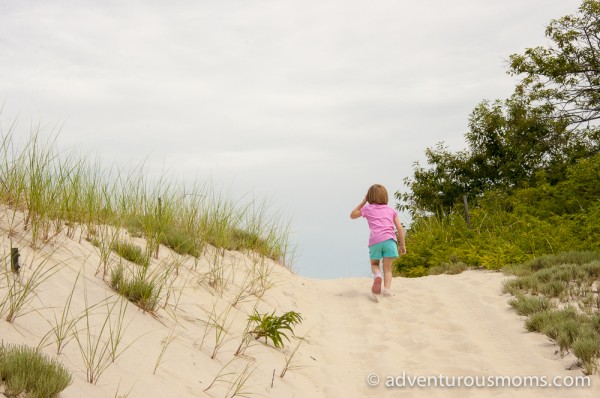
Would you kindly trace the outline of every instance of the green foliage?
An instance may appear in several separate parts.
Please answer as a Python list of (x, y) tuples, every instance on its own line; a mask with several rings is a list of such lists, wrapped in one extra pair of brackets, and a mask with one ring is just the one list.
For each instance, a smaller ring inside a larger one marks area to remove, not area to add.
[[(589, 374), (594, 371), (600, 352), (600, 299), (597, 290), (597, 284), (600, 277), (600, 253), (590, 252), (566, 252), (559, 255), (550, 255), (541, 257), (512, 268), (510, 272), (519, 276), (504, 283), (503, 290), (517, 296), (508, 303), (515, 308), (519, 314), (529, 316), (525, 323), (527, 330), (543, 333), (556, 342), (562, 352), (572, 351)], [(556, 309), (558, 300), (569, 303), (561, 309)]]
[(147, 273), (139, 271), (133, 273), (133, 276), (129, 277), (125, 276), (125, 268), (121, 265), (111, 270), (110, 283), (111, 287), (120, 294), (132, 302), (144, 311), (153, 312), (157, 309), (160, 294), (162, 289), (159, 280), (156, 278), (148, 277)]
[(596, 265), (600, 259), (600, 252), (588, 251), (569, 251), (557, 254), (547, 255), (535, 258), (517, 266), (505, 269), (507, 273), (519, 276), (529, 275), (536, 271), (562, 264), (572, 264), (583, 265), (585, 269), (589, 268), (590, 275), (598, 276), (595, 271)]
[(592, 374), (596, 366), (595, 362), (597, 357), (600, 356), (600, 338), (596, 335), (588, 334), (583, 336), (579, 336), (572, 342), (572, 350), (575, 356), (581, 361), (585, 368), (587, 374)]
[(198, 258), (202, 252), (202, 244), (194, 237), (192, 233), (188, 232), (181, 228), (176, 226), (167, 226), (162, 232), (160, 236), (160, 242), (174, 251), (183, 255), (189, 255)]
[(447, 274), (452, 275), (461, 273), (469, 268), (465, 263), (459, 261), (457, 262), (443, 263), (438, 266), (434, 266), (429, 269), (429, 275)]
[(5, 389), (4, 394), (7, 396), (19, 396), (24, 393), (26, 397), (37, 398), (50, 398), (55, 397), (72, 383), (72, 376), (65, 367), (54, 358), (50, 359), (45, 355), (30, 347), (23, 345), (0, 345), (0, 379), (4, 384)]
[[(32, 246), (40, 247), (64, 231), (71, 239), (79, 227), (86, 239), (100, 244), (104, 262), (112, 249), (131, 261), (146, 265), (150, 256), (158, 256), (159, 245), (163, 244), (182, 254), (200, 257), (207, 243), (223, 249), (255, 250), (285, 265), (291, 265), (288, 225), (279, 223), (279, 217), (269, 212), (265, 202), (239, 203), (226, 198), (207, 184), (195, 184), (191, 186), (174, 186), (161, 177), (155, 181), (150, 180), (143, 165), (128, 173), (118, 170), (104, 170), (84, 157), (57, 147), (55, 137), (45, 140), (35, 131), (24, 145), (20, 145), (9, 130), (9, 134), (0, 136), (0, 203), (25, 214), (21, 227), (32, 234)], [(139, 252), (131, 247), (116, 247), (106, 240), (107, 233), (99, 234), (99, 230), (126, 228), (132, 236), (145, 238), (147, 246)], [(9, 227), (11, 234), (18, 225), (14, 224)]]
[(600, 118), (600, 77), (598, 73), (600, 69), (600, 60), (597, 55), (600, 44), (598, 39), (600, 32), (600, 0), (583, 0), (577, 13), (551, 21), (546, 30), (546, 35), (550, 42), (548, 46), (525, 49), (524, 54), (515, 54), (510, 57), (510, 73), (514, 75), (525, 75), (516, 89), (542, 105), (553, 110), (558, 117), (565, 118), (575, 124)]
[(287, 312), (280, 316), (275, 316), (275, 311), (270, 314), (260, 314), (255, 310), (254, 314), (249, 317), (249, 322), (254, 322), (254, 329), (248, 333), (252, 335), (257, 339), (264, 337), (267, 344), (267, 340), (271, 340), (275, 347), (282, 348), (284, 345), (282, 337), (285, 337), (289, 342), (289, 339), (285, 333), (285, 329), (293, 333), (293, 327), (301, 322), (303, 318), (299, 313), (292, 311)]
[(469, 118), (469, 130), (465, 135), (467, 149), (454, 153), (450, 151), (441, 143), (425, 151), (427, 167), (415, 163), (413, 177), (404, 179), (405, 186), (409, 187), (409, 192), (396, 192), (395, 196), (400, 201), (399, 210), (409, 210), (412, 214), (430, 214), (449, 215), (457, 204), (462, 204), (465, 194), (472, 205), (478, 204), (481, 195), (492, 189), (509, 194), (515, 190), (545, 183), (554, 184), (566, 178), (566, 168), (576, 160), (586, 158), (598, 152), (588, 137), (566, 129), (566, 123), (552, 120), (542, 108), (535, 108), (520, 98), (513, 98), (505, 101), (497, 101), (492, 104), (485, 100), (474, 109)]
[(147, 267), (149, 263), (149, 258), (147, 254), (143, 252), (141, 248), (135, 244), (116, 240), (113, 244), (111, 248), (115, 252), (121, 257), (136, 264), (140, 265), (143, 267)]
[(427, 269), (444, 264), (463, 263), (470, 267), (484, 267), (490, 269), (499, 269), (514, 264), (524, 263), (550, 253), (581, 251), (600, 252), (600, 200), (600, 154), (587, 159), (583, 159), (567, 168), (565, 180), (551, 187), (547, 184), (515, 190), (512, 195), (498, 191), (489, 191), (482, 195), (478, 203), (470, 212), (472, 229), (468, 228), (463, 215), (464, 211), (459, 204), (449, 215), (416, 215), (406, 235), (408, 253), (395, 261), (395, 271), (402, 275), (409, 275), (412, 269), (420, 266)]
[(515, 298), (509, 300), (509, 305), (516, 309), (518, 315), (529, 315), (550, 309), (555, 306), (551, 302), (548, 298), (541, 296), (527, 296), (520, 294)]

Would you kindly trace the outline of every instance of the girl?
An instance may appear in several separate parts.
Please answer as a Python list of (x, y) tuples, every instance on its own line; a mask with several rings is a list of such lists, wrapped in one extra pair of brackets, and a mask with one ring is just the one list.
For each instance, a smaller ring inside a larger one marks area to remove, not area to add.
[[(391, 296), (392, 266), (392, 262), (394, 258), (398, 257), (399, 251), (403, 256), (406, 252), (405, 243), (405, 233), (395, 210), (387, 205), (388, 201), (388, 194), (386, 188), (379, 184), (375, 184), (370, 187), (364, 199), (350, 214), (350, 219), (355, 219), (361, 216), (367, 219), (370, 230), (369, 247), (371, 266), (374, 277), (372, 288), (372, 293), (377, 294), (382, 293), (386, 296)], [(383, 259), (383, 266), (384, 276), (383, 280), (384, 286), (383, 293), (381, 288), (382, 280), (382, 275), (380, 269), (380, 260)], [(395, 225), (396, 233), (394, 230)]]

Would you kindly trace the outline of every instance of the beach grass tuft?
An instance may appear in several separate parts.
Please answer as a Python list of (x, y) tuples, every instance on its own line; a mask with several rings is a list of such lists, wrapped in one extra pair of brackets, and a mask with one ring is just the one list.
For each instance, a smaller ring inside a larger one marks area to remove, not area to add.
[(55, 397), (72, 383), (72, 376), (64, 366), (57, 360), (49, 357), (35, 349), (24, 345), (2, 345), (0, 347), (0, 380), (4, 385), (4, 395), (12, 397), (24, 396), (35, 398), (50, 398)]

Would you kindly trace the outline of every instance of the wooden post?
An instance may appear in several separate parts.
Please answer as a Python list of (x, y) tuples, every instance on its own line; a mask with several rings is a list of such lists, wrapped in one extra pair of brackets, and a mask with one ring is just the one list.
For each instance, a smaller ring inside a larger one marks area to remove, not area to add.
[(471, 224), (469, 211), (468, 206), (467, 194), (463, 195), (463, 196), (465, 211), (465, 217), (468, 229), (472, 229)]
[(11, 261), (12, 271), (18, 274), (21, 267), (18, 260), (20, 256), (18, 248), (11, 248)]

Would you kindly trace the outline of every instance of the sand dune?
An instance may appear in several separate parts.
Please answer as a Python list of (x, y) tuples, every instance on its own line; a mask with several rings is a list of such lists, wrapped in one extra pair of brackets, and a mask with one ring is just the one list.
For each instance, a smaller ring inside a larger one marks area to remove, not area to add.
[[(227, 282), (222, 294), (203, 282), (214, 258), (210, 253), (199, 260), (181, 257), (165, 247), (161, 247), (158, 260), (153, 260), (152, 268), (176, 260), (182, 264), (165, 307), (150, 315), (130, 303), (126, 310), (121, 355), (110, 363), (95, 385), (88, 383), (79, 345), (72, 338), (58, 357), (73, 373), (74, 383), (61, 393), (61, 397), (166, 397), (231, 396), (226, 391), (245, 374), (249, 375), (239, 396), (255, 394), (276, 397), (392, 397), (515, 397), (591, 397), (600, 394), (600, 377), (592, 376), (592, 388), (493, 388), (407, 387), (413, 377), (438, 375), (462, 377), (511, 376), (543, 376), (547, 378), (583, 376), (580, 368), (567, 369), (576, 361), (570, 356), (562, 358), (555, 353), (557, 347), (544, 336), (525, 332), (523, 321), (507, 304), (508, 296), (500, 294), (503, 274), (485, 271), (469, 271), (459, 275), (393, 280), (393, 297), (380, 297), (377, 303), (371, 300), (369, 278), (318, 280), (303, 278), (269, 261), (271, 287), (260, 300), (251, 295), (233, 308), (230, 304), (256, 263), (249, 254), (228, 252), (219, 260)], [(104, 341), (99, 328), (114, 302), (118, 308), (117, 296), (96, 272), (100, 261), (97, 249), (77, 235), (72, 239), (61, 234), (40, 251), (22, 245), (23, 279), (36, 267), (57, 264), (60, 270), (41, 285), (30, 303), (13, 323), (0, 320), (0, 335), (4, 343), (20, 343), (36, 346), (51, 329), (52, 319), (60, 315), (72, 286), (76, 286), (70, 315), (74, 317), (93, 304), (90, 319), (95, 325), (90, 335)], [(256, 304), (260, 313), (296, 311), (303, 315), (304, 321), (295, 328), (296, 335), (304, 337), (285, 377), (278, 377), (299, 340), (292, 338), (282, 350), (254, 340), (242, 356), (234, 356), (250, 314)], [(215, 329), (205, 328), (214, 307), (214, 316), (219, 316), (227, 331), (215, 358), (211, 359), (217, 341)], [(50, 334), (42, 351), (56, 356), (56, 343)], [(203, 392), (230, 360), (223, 373), (228, 374), (207, 391)], [(12, 244), (27, 242), (27, 235), (23, 233), (11, 236)], [(405, 387), (384, 387), (390, 376)], [(4, 236), (1, 249), (7, 254), (11, 241)], [(85, 337), (85, 325), (80, 321), (75, 329)], [(6, 295), (6, 283), (3, 277), (1, 297)], [(377, 379), (371, 374), (378, 374), (379, 386), (368, 386)], [(118, 264), (119, 258), (114, 254), (111, 261)], [(162, 351), (162, 360), (155, 370)]]

